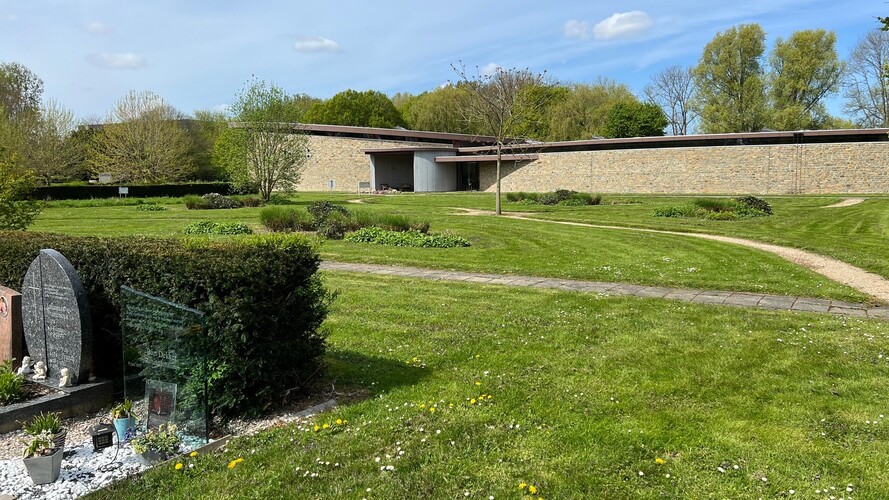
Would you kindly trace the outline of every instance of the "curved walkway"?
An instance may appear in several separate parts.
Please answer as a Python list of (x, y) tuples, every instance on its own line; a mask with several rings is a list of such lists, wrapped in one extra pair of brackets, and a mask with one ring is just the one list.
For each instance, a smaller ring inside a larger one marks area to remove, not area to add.
[(570, 291), (600, 293), (608, 295), (616, 295), (659, 298), (705, 304), (712, 304), (773, 310), (825, 313), (837, 315), (889, 319), (889, 307), (872, 306), (825, 299), (737, 292), (647, 286), (608, 282), (569, 280), (563, 279), (436, 270), (411, 267), (322, 261), (321, 269), (329, 271), (354, 272), (444, 281), (452, 281), (510, 286), (556, 289)]
[(850, 206), (855, 205), (861, 203), (867, 199), (865, 198), (847, 198), (836, 203), (829, 205), (821, 207), (822, 208), (838, 208)]
[(853, 288), (871, 296), (882, 302), (889, 303), (889, 280), (878, 275), (841, 261), (799, 249), (764, 243), (748, 239), (700, 233), (684, 232), (594, 224), (533, 218), (517, 215), (504, 215), (504, 217), (520, 220), (602, 229), (622, 230), (693, 237), (738, 245), (773, 253), (791, 262), (809, 269), (830, 279)]

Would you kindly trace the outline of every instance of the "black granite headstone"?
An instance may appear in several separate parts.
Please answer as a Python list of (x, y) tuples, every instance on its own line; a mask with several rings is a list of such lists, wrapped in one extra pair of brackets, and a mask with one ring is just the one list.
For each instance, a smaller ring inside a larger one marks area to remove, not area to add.
[(58, 385), (61, 368), (68, 368), (71, 374), (76, 376), (75, 383), (85, 383), (89, 377), (92, 349), (91, 318), (85, 290), (73, 267), (63, 255), (53, 249), (44, 249), (32, 263), (25, 275), (22, 294), (23, 324), (27, 349), (33, 362), (43, 361), (47, 367), (47, 384)]

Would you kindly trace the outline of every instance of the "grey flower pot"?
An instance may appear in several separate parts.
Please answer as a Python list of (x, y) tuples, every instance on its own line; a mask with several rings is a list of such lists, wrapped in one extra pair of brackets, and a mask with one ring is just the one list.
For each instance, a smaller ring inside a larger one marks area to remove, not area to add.
[(150, 450), (138, 455), (140, 462), (145, 465), (150, 467), (167, 460), (170, 457), (165, 453), (153, 450)]
[(23, 459), (27, 471), (32, 480), (35, 485), (53, 483), (59, 478), (63, 453), (63, 449), (59, 448), (52, 455), (33, 458), (27, 458)]

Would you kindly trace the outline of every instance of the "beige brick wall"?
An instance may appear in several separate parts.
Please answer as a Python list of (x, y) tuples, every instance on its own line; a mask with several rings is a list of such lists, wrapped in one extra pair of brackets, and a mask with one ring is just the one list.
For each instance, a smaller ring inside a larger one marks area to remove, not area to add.
[(312, 156), (307, 163), (296, 191), (328, 191), (328, 180), (335, 180), (335, 191), (356, 191), (359, 182), (371, 180), (370, 161), (369, 155), (362, 153), (361, 149), (378, 148), (422, 146), (431, 144), (416, 142), (403, 142), (309, 135), (309, 148)]
[[(617, 150), (556, 153), (540, 153), (538, 161), (504, 165), (502, 180), (502, 191), (551, 191), (559, 188), (591, 192), (614, 193), (644, 193), (733, 194), (754, 193), (758, 194), (889, 193), (889, 142), (857, 143), (756, 146), (736, 146)], [(483, 190), (494, 191), (495, 169), (494, 163), (483, 163), (480, 170), (480, 182)]]

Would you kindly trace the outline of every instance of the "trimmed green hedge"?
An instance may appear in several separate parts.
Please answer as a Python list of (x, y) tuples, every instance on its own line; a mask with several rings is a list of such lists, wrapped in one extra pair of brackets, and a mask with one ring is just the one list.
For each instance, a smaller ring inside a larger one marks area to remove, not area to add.
[(210, 367), (209, 397), (212, 414), (222, 417), (256, 414), (269, 407), (280, 404), (291, 395), (307, 388), (312, 377), (318, 373), (325, 347), (324, 336), (319, 329), (327, 313), (330, 296), (323, 288), (317, 272), (320, 260), (316, 251), (306, 238), (298, 235), (266, 235), (221, 242), (142, 238), (89, 238), (26, 232), (0, 232), (0, 284), (20, 290), (27, 267), (43, 248), (55, 248), (69, 259), (86, 287), (93, 319), (94, 337), (94, 357), (97, 376), (118, 379), (122, 373), (119, 319), (119, 293), (123, 285), (201, 310), (207, 314), (209, 342), (207, 356)]
[[(217, 193), (225, 195), (233, 194), (233, 189), (231, 183), (221, 182), (208, 182), (204, 183), (191, 183), (144, 185), (128, 185), (129, 190), (128, 197), (180, 197), (188, 195), (202, 195), (212, 193)], [(35, 188), (30, 194), (31, 199), (53, 199), (51, 200), (106, 198), (119, 197), (118, 185), (60, 185), (56, 186), (46, 186)]]
[(394, 246), (428, 248), (442, 248), (467, 247), (471, 244), (464, 237), (447, 234), (427, 234), (416, 230), (398, 231), (387, 230), (377, 227), (363, 227), (345, 236), (346, 241), (358, 243), (370, 243)]

